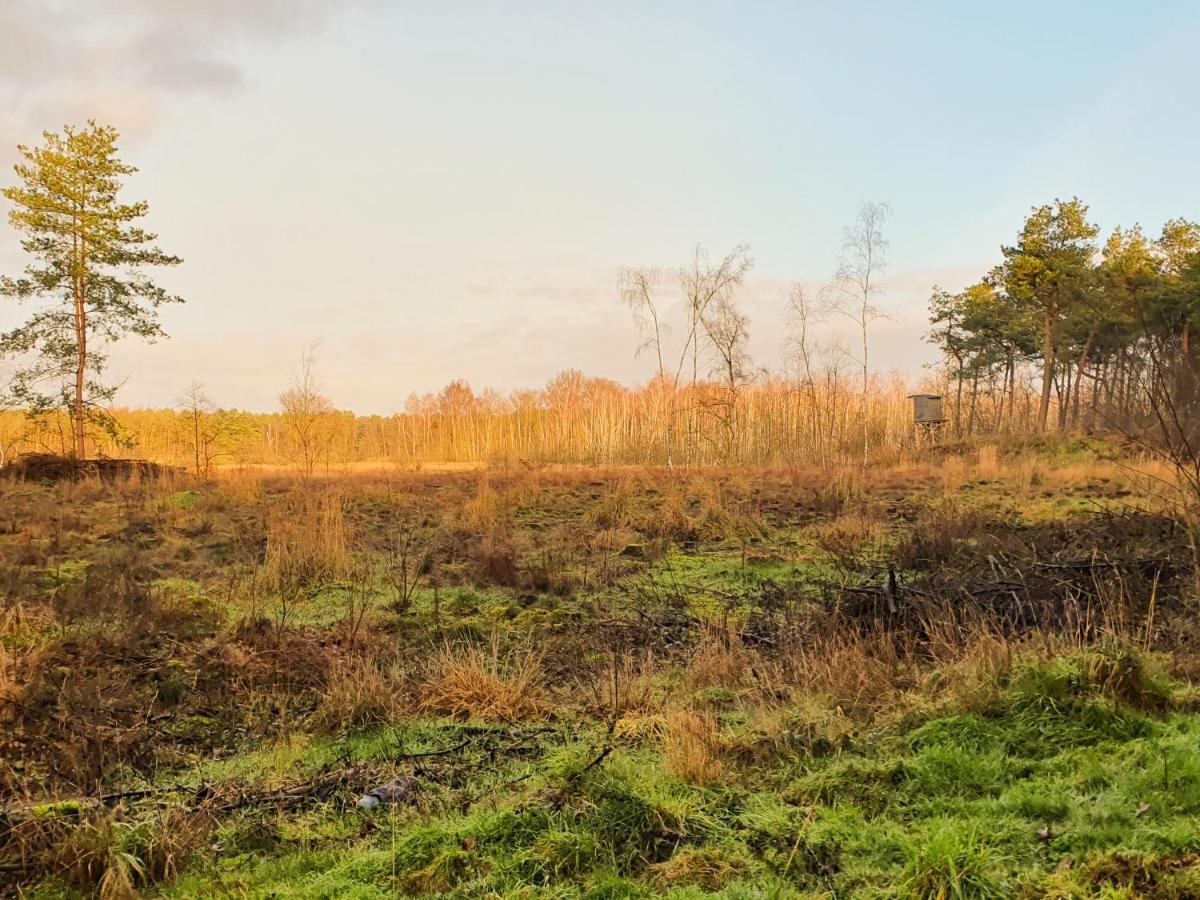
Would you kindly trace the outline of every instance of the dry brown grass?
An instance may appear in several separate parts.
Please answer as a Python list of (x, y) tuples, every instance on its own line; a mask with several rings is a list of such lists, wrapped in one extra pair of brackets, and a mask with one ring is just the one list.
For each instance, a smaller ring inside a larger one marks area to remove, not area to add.
[(680, 848), (670, 859), (652, 865), (650, 869), (651, 878), (657, 889), (665, 890), (675, 886), (689, 885), (699, 887), (706, 891), (718, 891), (732, 880), (745, 872), (748, 867), (746, 861), (723, 852), (719, 847)]
[(524, 718), (541, 718), (550, 711), (551, 705), (544, 687), (541, 657), (530, 649), (502, 650), (495, 636), (488, 644), (470, 643), (457, 646), (445, 645), (434, 657), (421, 690), (421, 708), (425, 711), (457, 718), (508, 721)]
[[(971, 710), (982, 709), (996, 697), (1001, 684), (1012, 671), (1019, 656), (1032, 654), (1035, 641), (1031, 638), (1026, 640), (1024, 648), (1019, 648), (1002, 635), (984, 633), (965, 643), (961, 642), (941, 655), (942, 663), (924, 672), (919, 679), (922, 693), (951, 708)], [(1038, 656), (1049, 658), (1044, 649)]]
[(601, 717), (615, 730), (618, 722), (627, 719), (631, 720), (658, 711), (659, 703), (654, 687), (654, 681), (659, 672), (659, 665), (651, 653), (612, 653), (603, 666), (599, 667), (581, 687), (587, 694), (589, 711)]
[(139, 853), (144, 881), (155, 883), (168, 883), (175, 880), (187, 867), (193, 858), (204, 849), (216, 825), (216, 820), (204, 809), (170, 808), (159, 811), (150, 826)]
[(896, 695), (910, 686), (905, 670), (903, 654), (892, 636), (882, 632), (863, 633), (832, 620), (810, 630), (805, 639), (791, 648), (785, 661), (789, 681), (806, 692), (829, 695), (840, 708), (849, 712), (879, 709), (893, 701)]
[(944, 458), (941, 473), (943, 494), (948, 497), (957, 493), (966, 482), (968, 477), (966, 461), (961, 456), (954, 455)]
[(976, 454), (975, 473), (976, 477), (983, 480), (992, 481), (998, 480), (1004, 471), (1000, 460), (998, 447), (992, 443), (978, 447)]
[(131, 900), (139, 895), (135, 886), (142, 873), (142, 863), (137, 857), (121, 849), (119, 829), (123, 826), (108, 813), (88, 817), (73, 828), (56, 816), (35, 839), (35, 843), (46, 842), (50, 868), (58, 873), (69, 886), (94, 894), (103, 900)]
[(505, 508), (504, 499), (492, 485), (491, 479), (485, 473), (479, 477), (477, 490), (474, 496), (463, 506), (463, 519), (470, 526), (479, 530), (486, 530), (494, 528), (503, 514)]
[(864, 564), (864, 549), (879, 534), (880, 526), (871, 507), (861, 505), (852, 511), (844, 512), (832, 520), (818, 524), (809, 530), (815, 546), (830, 556), (832, 563), (846, 571), (859, 570)]
[(266, 547), (265, 566), (269, 581), (278, 588), (335, 580), (346, 575), (351, 569), (350, 540), (344, 514), (344, 501), (340, 493), (300, 490), (288, 502), (266, 507)]
[(661, 502), (647, 514), (639, 525), (640, 530), (652, 537), (664, 540), (684, 540), (694, 535), (696, 526), (690, 514), (686, 495), (678, 486), (672, 485)]
[(798, 754), (824, 755), (842, 750), (851, 744), (860, 724), (834, 705), (826, 698), (800, 694), (785, 705), (759, 704), (746, 710), (744, 723), (726, 740), (725, 757), (749, 764), (763, 764), (780, 758), (794, 758)]
[(178, 807), (158, 810), (150, 820), (130, 821), (124, 809), (86, 808), (73, 812), (69, 809), (41, 812), (18, 821), (3, 837), (6, 861), (55, 873), (71, 888), (107, 900), (127, 900), (141, 896), (138, 889), (174, 881), (206, 845), (217, 822), (206, 810)]
[(632, 496), (631, 478), (619, 477), (611, 483), (590, 516), (597, 529), (604, 530), (612, 529), (624, 530), (630, 521), (630, 507)]
[(690, 710), (674, 710), (666, 715), (663, 756), (667, 769), (677, 776), (693, 784), (701, 785), (715, 783), (726, 770), (722, 758), (723, 741), (720, 728), (715, 718), (709, 713)]
[(1017, 498), (1021, 502), (1028, 502), (1032, 497), (1034, 490), (1041, 487), (1045, 479), (1045, 465), (1033, 455), (1026, 455), (1017, 461), (1016, 467)]
[(733, 689), (745, 687), (753, 682), (752, 670), (757, 660), (757, 654), (745, 647), (736, 625), (732, 623), (724, 624), (706, 622), (701, 625), (699, 640), (688, 667), (688, 680), (693, 687), (699, 688), (717, 686)]
[(978, 536), (986, 520), (976, 508), (953, 497), (942, 497), (925, 506), (919, 508), (911, 530), (901, 535), (894, 554), (894, 563), (900, 568), (928, 568), (951, 561), (964, 542)]
[[(23, 649), (9, 648), (0, 643), (0, 709), (19, 706), (23, 690), (37, 664), (39, 652), (37, 647)], [(7, 716), (0, 714), (0, 725), (4, 724)]]
[(314, 717), (314, 724), (320, 729), (331, 731), (362, 728), (392, 721), (405, 711), (405, 699), (407, 692), (403, 677), (373, 657), (358, 657), (334, 662)]

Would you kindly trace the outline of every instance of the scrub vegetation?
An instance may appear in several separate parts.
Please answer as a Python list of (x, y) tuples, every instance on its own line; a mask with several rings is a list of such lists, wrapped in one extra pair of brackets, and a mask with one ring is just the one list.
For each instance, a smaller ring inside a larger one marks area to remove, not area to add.
[(777, 470), (556, 469), (429, 473), (390, 468), (328, 477), (229, 470), (208, 481), (181, 474), (124, 480), (0, 481), (0, 798), (0, 881), (26, 896), (473, 897), (1190, 897), (1200, 892), (1200, 710), (1193, 555), (1168, 491), (1173, 469), (1099, 441), (1039, 442), (947, 446), (887, 467)]

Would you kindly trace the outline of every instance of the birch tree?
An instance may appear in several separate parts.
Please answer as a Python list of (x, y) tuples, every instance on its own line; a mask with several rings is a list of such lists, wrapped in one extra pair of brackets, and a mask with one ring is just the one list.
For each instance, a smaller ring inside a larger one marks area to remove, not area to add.
[[(653, 349), (657, 362), (657, 376), (669, 398), (665, 438), (667, 467), (672, 468), (676, 419), (678, 414), (680, 386), (689, 358), (692, 363), (691, 385), (694, 393), (699, 371), (700, 340), (704, 333), (706, 316), (722, 303), (727, 304), (742, 285), (753, 265), (748, 246), (743, 244), (735, 247), (714, 265), (705, 249), (697, 245), (690, 263), (676, 271), (682, 296), (684, 333), (682, 342), (677, 346), (678, 356), (668, 352), (664, 343), (670, 330), (656, 292), (663, 273), (656, 269), (630, 268), (622, 272), (619, 281), (622, 300), (631, 309), (643, 341), (637, 352)], [(692, 436), (689, 426), (689, 449)]]
[(862, 445), (862, 467), (866, 468), (869, 450), (870, 381), (869, 326), (886, 315), (876, 306), (876, 299), (881, 292), (881, 277), (886, 265), (887, 244), (882, 231), (891, 208), (885, 203), (862, 202), (853, 224), (844, 229), (842, 258), (829, 293), (831, 308), (853, 322), (859, 334), (861, 353), (862, 392), (861, 413), (863, 426)]

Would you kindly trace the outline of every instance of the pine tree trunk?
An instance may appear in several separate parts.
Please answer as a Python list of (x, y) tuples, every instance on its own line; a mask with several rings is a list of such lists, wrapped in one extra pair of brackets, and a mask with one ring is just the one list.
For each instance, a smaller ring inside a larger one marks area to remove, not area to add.
[(1039, 431), (1046, 432), (1049, 408), (1054, 376), (1055, 354), (1052, 312), (1046, 311), (1043, 327), (1043, 369), (1042, 386), (1038, 422)]
[(85, 297), (85, 258), (81, 240), (77, 235), (74, 239), (75, 246), (76, 270), (73, 276), (74, 322), (77, 352), (73, 401), (72, 407), (74, 440), (74, 453), (77, 461), (86, 459), (85, 398), (87, 355), (87, 327)]

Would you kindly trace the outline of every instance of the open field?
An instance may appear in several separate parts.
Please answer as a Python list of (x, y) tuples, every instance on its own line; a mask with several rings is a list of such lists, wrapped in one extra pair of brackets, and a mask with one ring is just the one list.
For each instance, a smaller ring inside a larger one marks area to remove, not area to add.
[[(267, 470), (117, 484), (0, 482), (0, 882), (25, 896), (239, 896), (682, 897), (919, 896), (1188, 897), (1200, 895), (1200, 639), (1192, 552), (1171, 511), (1168, 469), (1101, 444), (1077, 441), (934, 449), (918, 463), (869, 470), (674, 471), (631, 468), (403, 472), (389, 467), (304, 480)], [(382, 803), (363, 810), (358, 799), (381, 786)]]
[(0, 0), (0, 898), (459, 898), (463, 900), (1138, 898), (1200, 900), (1200, 237), (1195, 68), (1200, 2), (1005, 5), (880, 3), (614, 4)]

